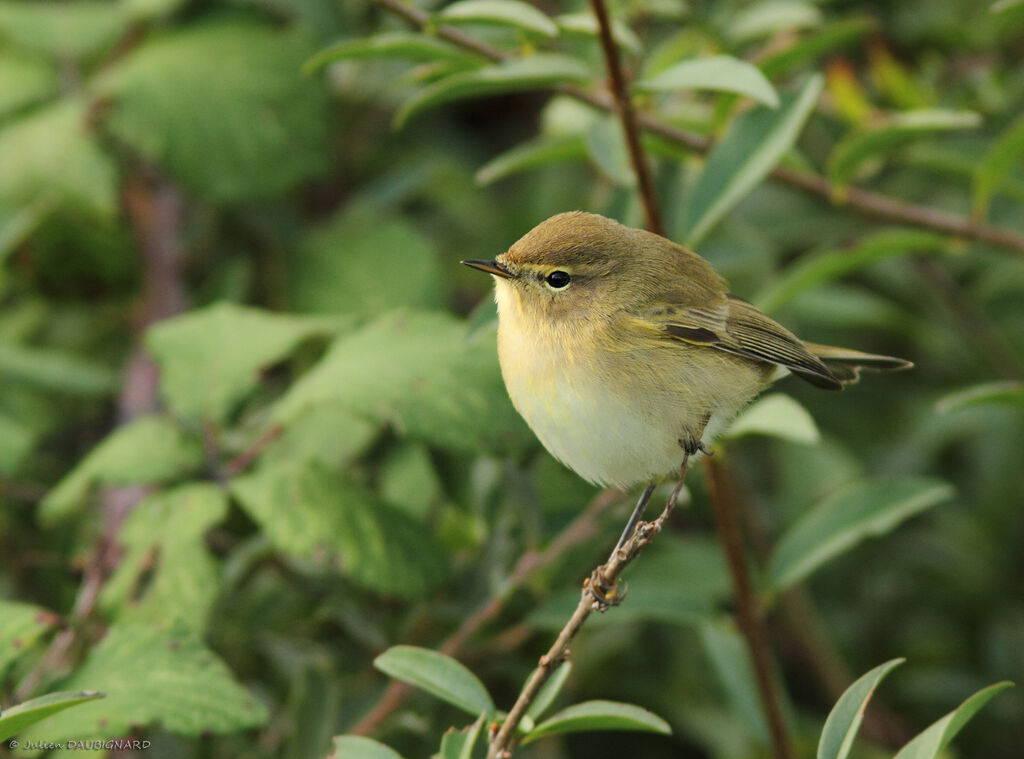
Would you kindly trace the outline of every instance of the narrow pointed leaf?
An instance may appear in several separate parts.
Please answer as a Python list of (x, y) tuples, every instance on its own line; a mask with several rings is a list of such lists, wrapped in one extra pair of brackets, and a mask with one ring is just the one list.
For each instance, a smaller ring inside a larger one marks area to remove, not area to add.
[[(599, 33), (599, 25), (594, 15), (589, 12), (578, 12), (580, 13), (563, 14), (554, 19), (561, 30), (571, 34), (582, 34), (596, 37)], [(633, 31), (626, 25), (615, 19), (611, 20), (612, 37), (618, 45), (627, 49), (632, 53), (639, 55), (642, 51), (642, 43)]]
[(998, 381), (974, 386), (945, 396), (936, 405), (936, 410), (942, 413), (971, 406), (993, 404), (1011, 405), (1024, 408), (1024, 383), (1013, 381)]
[(518, 145), (492, 159), (478, 170), (475, 177), (478, 184), (487, 185), (515, 174), (532, 168), (585, 158), (587, 154), (587, 146), (583, 136), (576, 134), (563, 134), (565, 135), (541, 136)]
[(453, 74), (420, 90), (404, 103), (395, 116), (394, 123), (396, 128), (402, 128), (411, 117), (429, 108), (458, 99), (543, 88), (565, 83), (582, 83), (590, 78), (591, 73), (586, 64), (577, 59), (562, 55), (548, 54), (536, 54), (499, 63), (476, 70)]
[(372, 36), (348, 40), (330, 46), (320, 51), (303, 65), (303, 73), (309, 74), (337, 61), (353, 59), (396, 59), (420, 62), (432, 62), (443, 61), (473, 67), (480, 66), (480, 58), (432, 36), (410, 32), (386, 32)]
[(455, 659), (433, 650), (411, 646), (402, 645), (390, 648), (374, 660), (374, 666), (390, 676), (431, 693), (437, 697), (462, 709), (473, 715), (478, 715), (482, 712), (493, 716), (495, 707), (485, 687), (473, 673)]
[(757, 65), (766, 77), (773, 78), (792, 70), (804, 63), (841, 48), (848, 46), (864, 37), (879, 26), (877, 20), (871, 17), (855, 17), (836, 21), (810, 33), (786, 48), (770, 55)]
[(97, 699), (103, 698), (105, 694), (93, 691), (66, 691), (47, 694), (16, 705), (3, 711), (0, 717), (0, 741), (6, 740), (33, 724), (73, 706)]
[(510, 26), (550, 37), (558, 37), (558, 28), (554, 21), (545, 14), (522, 0), (461, 0), (446, 7), (434, 16), (443, 23), (455, 24), (462, 23), (486, 23)]
[(570, 675), (572, 668), (571, 662), (565, 660), (542, 687), (527, 712), (527, 716), (536, 722), (558, 695)]
[(792, 398), (784, 394), (778, 393), (763, 397), (742, 412), (733, 422), (722, 436), (726, 439), (732, 439), (751, 434), (766, 435), (803, 443), (817, 443), (820, 439), (820, 434), (813, 419), (804, 407)]
[(987, 687), (975, 693), (954, 710), (933, 724), (906, 744), (893, 759), (936, 759), (942, 751), (985, 704), (999, 693), (1014, 685), (1009, 682), (1002, 682)]
[(660, 717), (640, 707), (630, 704), (599, 700), (585, 702), (568, 707), (537, 726), (524, 738), (523, 743), (528, 743), (544, 736), (566, 733), (605, 730), (617, 730), (651, 732), (667, 735), (671, 734), (671, 726)]
[(824, 726), (817, 749), (816, 759), (845, 759), (849, 754), (863, 718), (864, 711), (877, 686), (890, 671), (906, 660), (901, 658), (892, 660), (876, 667), (858, 679), (844, 692), (831, 711)]
[(451, 728), (447, 731), (442, 738), (439, 754), (434, 759), (471, 759), (476, 744), (487, 715), (482, 714), (472, 725), (462, 730)]
[(987, 151), (976, 169), (973, 188), (973, 210), (976, 217), (980, 218), (986, 215), (992, 197), (1013, 169), (1019, 165), (1024, 157), (1024, 116), (1020, 116), (995, 140)]
[(333, 738), (333, 751), (326, 759), (402, 759), (401, 755), (389, 747), (375, 740), (366, 737), (349, 735), (343, 735)]
[(702, 645), (718, 680), (746, 733), (760, 744), (767, 746), (770, 742), (770, 734), (759, 699), (754, 668), (748, 649), (739, 632), (731, 622), (708, 620), (699, 625), (698, 630)]
[(949, 484), (936, 479), (907, 477), (899, 479), (882, 479), (859, 482), (836, 493), (798, 520), (779, 540), (769, 563), (767, 577), (772, 592), (778, 593), (801, 581), (823, 564), (868, 537), (886, 534), (908, 518), (952, 497), (954, 491)]
[(812, 111), (823, 86), (823, 77), (816, 75), (810, 78), (795, 96), (785, 96), (777, 109), (760, 106), (738, 117), (722, 141), (713, 148), (701, 173), (688, 195), (683, 210), (683, 238), (690, 245), (694, 245), (753, 188), (763, 179), (794, 144), (805, 122)]
[(768, 80), (756, 66), (733, 57), (724, 55), (695, 60), (682, 61), (650, 78), (634, 83), (633, 88), (640, 91), (659, 92), (690, 89), (724, 91), (748, 96), (773, 108), (779, 105), (778, 95)]

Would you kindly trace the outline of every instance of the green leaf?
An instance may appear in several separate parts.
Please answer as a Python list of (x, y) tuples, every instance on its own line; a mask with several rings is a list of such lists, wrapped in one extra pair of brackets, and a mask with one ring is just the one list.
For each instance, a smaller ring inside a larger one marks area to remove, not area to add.
[(94, 87), (97, 94), (113, 100), (105, 124), (111, 133), (165, 170), (206, 201), (229, 202), (276, 197), (326, 170), (328, 117), (326, 93), (320, 82), (300, 77), (301, 64), (312, 55), (312, 41), (296, 27), (286, 32), (251, 23), (221, 21), (193, 24), (168, 34), (151, 36), (99, 78)]
[(560, 711), (534, 728), (523, 740), (523, 744), (529, 743), (541, 737), (558, 734), (604, 730), (615, 730), (649, 732), (670, 735), (672, 731), (668, 723), (660, 717), (645, 709), (631, 704), (600, 700), (593, 700), (573, 705)]
[[(577, 34), (595, 37), (599, 35), (599, 25), (595, 16), (589, 12), (580, 12), (561, 15), (555, 18), (555, 22), (562, 31), (569, 34)], [(642, 54), (643, 46), (640, 40), (627, 25), (613, 18), (611, 24), (612, 37), (618, 46), (626, 48), (630, 52), (637, 55)]]
[(710, 152), (703, 170), (690, 190), (683, 207), (683, 237), (689, 245), (694, 245), (753, 188), (759, 183), (794, 144), (805, 122), (813, 110), (823, 85), (823, 77), (816, 75), (809, 78), (796, 96), (783, 96), (777, 110), (762, 105), (745, 113), (734, 120), (727, 134)]
[(824, 726), (817, 749), (816, 759), (846, 759), (851, 749), (861, 723), (866, 706), (878, 684), (893, 669), (906, 660), (899, 657), (876, 667), (861, 677), (846, 689), (831, 711)]
[(389, 747), (372, 739), (360, 736), (343, 735), (333, 738), (333, 751), (326, 759), (402, 759), (401, 755)]
[(565, 83), (581, 83), (590, 79), (591, 73), (587, 65), (580, 60), (563, 55), (547, 54), (537, 54), (501, 62), (477, 70), (461, 72), (446, 77), (420, 90), (407, 100), (395, 115), (394, 124), (397, 129), (403, 127), (412, 116), (424, 110), (454, 100), (480, 96), (546, 88)]
[(374, 660), (374, 666), (385, 674), (426, 691), (439, 698), (473, 715), (484, 713), (490, 716), (495, 714), (495, 706), (486, 689), (476, 676), (462, 664), (451, 657), (430, 649), (403, 645), (390, 648)]
[(33, 347), (0, 341), (0, 376), (7, 381), (18, 381), (44, 389), (84, 396), (103, 395), (112, 391), (116, 386), (116, 375), (105, 366), (58, 349)]
[(180, 417), (206, 422), (221, 422), (243, 398), (259, 384), (260, 371), (282, 360), (305, 339), (334, 332), (335, 325), (326, 320), (270, 312), (229, 303), (219, 303), (160, 322), (149, 330), (146, 336), (146, 346), (161, 369), (161, 392), (170, 407)]
[(943, 413), (971, 406), (995, 404), (1009, 405), (1024, 408), (1024, 383), (1013, 381), (999, 381), (980, 384), (945, 396), (936, 403), (936, 411)]
[(843, 187), (853, 179), (858, 170), (867, 160), (892, 151), (901, 146), (922, 138), (942, 132), (973, 128), (982, 123), (979, 114), (966, 111), (952, 111), (935, 109), (904, 112), (891, 117), (883, 124), (864, 130), (856, 130), (838, 142), (829, 157), (827, 165), (828, 178), (838, 187)]
[(428, 238), (401, 217), (379, 213), (341, 212), (322, 224), (310, 227), (300, 239), (298, 249), (289, 262), (289, 279), (291, 302), (296, 310), (323, 313), (351, 313), (371, 315), (400, 307), (439, 308), (445, 303), (445, 281), (437, 252)]
[(897, 479), (882, 479), (858, 482), (835, 493), (802, 517), (786, 531), (777, 543), (769, 564), (767, 578), (772, 592), (777, 593), (801, 581), (823, 564), (870, 536), (884, 535), (912, 516), (952, 498), (954, 491), (948, 483), (928, 478), (905, 477)]
[(27, 106), (45, 100), (59, 91), (60, 82), (57, 67), (50, 61), (44, 58), (26, 55), (10, 49), (0, 50), (0, 117)]
[(987, 214), (991, 198), (1000, 188), (1011, 172), (1024, 158), (1024, 114), (1013, 122), (994, 140), (975, 170), (972, 192), (972, 203), (973, 213), (976, 218), (982, 218)]
[(589, 126), (585, 135), (585, 142), (591, 161), (608, 180), (621, 187), (635, 187), (636, 177), (630, 160), (621, 125), (615, 117), (607, 116), (594, 120)]
[(357, 331), (339, 338), (318, 365), (294, 384), (273, 410), (273, 421), (285, 424), (307, 409), (325, 402), (340, 404), (370, 419), (392, 424), (402, 434), (432, 444), (472, 453), (484, 450), (502, 454), (532, 445), (534, 440), (508, 399), (498, 367), (494, 329), (482, 329), (467, 337), (465, 325), (446, 313), (402, 311), (385, 315)]
[(0, 741), (4, 741), (22, 731), (31, 725), (68, 708), (90, 701), (103, 698), (104, 694), (93, 691), (64, 691), (44, 695), (6, 709), (0, 716)]
[(893, 759), (936, 759), (943, 750), (984, 705), (996, 695), (1014, 684), (1007, 682), (1002, 682), (987, 687), (975, 693), (951, 712), (933, 724), (906, 744)]
[(820, 434), (813, 419), (803, 406), (787, 395), (777, 393), (763, 397), (742, 412), (737, 417), (722, 436), (726, 439), (733, 439), (752, 434), (766, 435), (803, 443), (817, 443), (820, 439)]
[(446, 555), (429, 530), (394, 506), (384, 502), (338, 472), (302, 462), (285, 462), (261, 468), (251, 475), (235, 478), (231, 483), (231, 491), (240, 504), (259, 525), (274, 546), (301, 559), (322, 564), (340, 564), (341, 571), (362, 586), (376, 592), (406, 597), (418, 597), (444, 580), (449, 571)]
[(146, 498), (125, 519), (116, 541), (126, 550), (114, 573), (101, 590), (99, 601), (104, 612), (119, 622), (146, 622), (158, 626), (168, 626), (179, 621), (200, 635), (219, 590), (219, 570), (205, 543), (205, 532), (227, 514), (227, 499), (223, 490), (211, 484), (196, 484), (187, 485)]
[(4, 674), (7, 667), (16, 659), (31, 648), (35, 641), (52, 629), (57, 621), (57, 616), (40, 607), (25, 603), (0, 599), (0, 678)]
[(781, 31), (806, 28), (820, 25), (823, 16), (822, 11), (809, 2), (801, 0), (767, 0), (749, 6), (732, 20), (726, 30), (728, 36), (734, 41), (741, 42), (768, 36)]
[(559, 666), (539, 690), (535, 699), (526, 712), (527, 717), (536, 722), (560, 693), (572, 670), (572, 665), (570, 661), (564, 661)]
[(79, 0), (75, 2), (52, 4), (22, 1), (0, 1), (0, 36), (22, 48), (39, 52), (54, 59), (79, 58), (93, 56), (113, 46), (122, 35), (131, 19), (119, 3)]
[[(334, 404), (321, 404), (310, 408), (290, 422), (276, 438), (266, 445), (259, 457), (261, 464), (286, 461), (316, 462), (332, 468), (347, 463), (365, 451), (379, 435), (380, 425), (367, 420), (348, 408)], [(246, 450), (257, 442), (254, 436), (242, 450)]]
[(856, 42), (878, 27), (878, 21), (872, 17), (865, 16), (837, 20), (795, 41), (791, 46), (771, 54), (757, 65), (767, 78), (775, 78), (823, 55)]
[(746, 643), (730, 621), (705, 621), (698, 628), (702, 645), (725, 693), (747, 734), (764, 746), (770, 745), (770, 735), (759, 700), (754, 670)]
[(472, 725), (462, 730), (456, 730), (451, 728), (443, 735), (439, 753), (434, 759), (471, 759), (487, 714), (482, 714)]
[(569, 161), (578, 160), (587, 157), (587, 144), (582, 136), (577, 134), (564, 134), (548, 136), (543, 135), (517, 145), (489, 161), (476, 172), (475, 179), (480, 185), (487, 185), (529, 169)]
[(468, 23), (472, 24), (485, 23), (508, 26), (550, 37), (558, 37), (558, 27), (547, 15), (525, 2), (518, 0), (460, 0), (447, 6), (434, 15), (434, 19), (443, 23), (452, 24)]
[(756, 66), (733, 57), (721, 55), (702, 59), (682, 61), (652, 77), (634, 83), (633, 88), (638, 91), (659, 92), (689, 89), (723, 91), (746, 95), (773, 108), (778, 107), (780, 99), (769, 81)]
[(114, 164), (103, 152), (89, 133), (86, 103), (65, 99), (0, 127), (0, 200), (17, 205), (39, 202), (40, 198), (53, 199), (101, 216), (113, 216), (117, 205), (116, 174)]
[(267, 709), (235, 682), (225, 664), (205, 647), (194, 634), (180, 627), (165, 632), (143, 624), (121, 625), (114, 624), (86, 660), (63, 685), (71, 691), (90, 686), (107, 694), (105, 699), (84, 705), (54, 721), (40, 723), (22, 737), (26, 740), (58, 741), (68, 737), (83, 738), (123, 735), (136, 728), (158, 723), (167, 731), (187, 736), (197, 736), (207, 733), (226, 733), (256, 726), (267, 721)]
[(918, 253), (946, 252), (951, 248), (948, 238), (930, 232), (905, 229), (893, 229), (869, 233), (851, 248), (832, 251), (820, 255), (804, 257), (784, 271), (782, 275), (768, 285), (753, 301), (766, 313), (772, 313), (801, 293), (873, 265), (882, 261)]
[(173, 420), (157, 415), (146, 415), (118, 428), (99, 444), (43, 498), (40, 513), (44, 520), (51, 522), (66, 517), (78, 507), (94, 484), (113, 485), (146, 484), (170, 481), (202, 467), (204, 459), (200, 441), (187, 435)]
[[(40, 198), (34, 203), (27, 205), (20, 205), (16, 210), (8, 211), (0, 208), (0, 266), (8, 255), (29, 238), (42, 223), (53, 209), (53, 202), (44, 198)], [(0, 271), (0, 290), (3, 286), (2, 270)]]
[(0, 413), (0, 475), (11, 475), (18, 469), (36, 442), (36, 435), (34, 431), (19, 422)]
[(346, 40), (321, 50), (304, 64), (302, 73), (309, 74), (337, 61), (355, 59), (397, 59), (424, 62), (446, 61), (452, 64), (475, 68), (483, 64), (479, 57), (435, 37), (420, 33), (406, 32), (386, 32), (368, 37)]

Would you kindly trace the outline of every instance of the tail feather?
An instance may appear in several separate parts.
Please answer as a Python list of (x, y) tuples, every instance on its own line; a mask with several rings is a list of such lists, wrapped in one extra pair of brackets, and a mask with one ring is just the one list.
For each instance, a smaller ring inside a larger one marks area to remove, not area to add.
[(877, 354), (872, 354), (849, 349), (804, 342), (805, 347), (822, 361), (839, 382), (843, 385), (858, 381), (861, 370), (874, 371), (890, 371), (907, 369), (913, 367), (913, 363), (899, 358)]

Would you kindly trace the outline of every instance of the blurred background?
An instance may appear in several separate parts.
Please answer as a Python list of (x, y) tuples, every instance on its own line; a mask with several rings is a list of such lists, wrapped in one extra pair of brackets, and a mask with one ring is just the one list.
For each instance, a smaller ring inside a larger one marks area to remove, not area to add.
[[(630, 507), (627, 495), (586, 518), (587, 539), (574, 539), (525, 579), (514, 574), (521, 555), (535, 556), (578, 521), (597, 492), (550, 459), (511, 410), (496, 368), (490, 282), (457, 261), (493, 257), (550, 214), (582, 208), (640, 227), (644, 220), (616, 121), (550, 88), (566, 82), (597, 90), (606, 74), (585, 1), (532, 2), (550, 21), (452, 13), (432, 18), (513, 57), (559, 53), (574, 62), (502, 88), (444, 88), (486, 62), (435, 34), (425, 36), (372, 0), (0, 1), (0, 629), (0, 697), (4, 707), (54, 690), (97, 689), (109, 695), (38, 723), (34, 738), (147, 736), (152, 757), (326, 756), (334, 734), (365, 731), (409, 757), (435, 753), (445, 729), (473, 719), (419, 691), (381, 703), (389, 679), (371, 666), (375, 655), (400, 642), (436, 649), (493, 598), (496, 612), (449, 648), (506, 708), (574, 604), (580, 581), (607, 551)], [(620, 0), (611, 4), (626, 68), (638, 82), (637, 107), (668, 125), (735, 150), (710, 153), (662, 136), (646, 141), (670, 238), (693, 244), (743, 296), (808, 340), (907, 357), (914, 371), (868, 378), (838, 395), (786, 379), (781, 411), (719, 445), (741, 512), (798, 755), (811, 755), (828, 709), (856, 676), (895, 656), (909, 660), (880, 687), (854, 756), (892, 756), (901, 744), (986, 684), (1024, 680), (1024, 48), (1024, 3), (967, 0), (843, 1)], [(691, 501), (628, 576), (634, 596), (581, 633), (559, 706), (596, 697), (636, 703), (664, 717), (674, 736), (591, 732), (537, 741), (520, 752), (535, 757), (762, 757), (769, 742), (731, 610), (729, 586), (700, 472), (691, 474)], [(774, 547), (803, 514), (860, 485), (881, 493), (893, 477), (926, 498), (862, 527), (855, 546), (783, 587), (772, 585)], [(1020, 689), (1001, 694), (959, 736), (947, 756), (1016, 758), (1024, 725)], [(678, 62), (718, 55), (753, 63), (768, 79), (742, 87), (656, 84)], [(760, 175), (741, 164), (759, 124), (785, 135), (782, 111), (798, 119)], [(857, 187), (926, 209), (924, 216), (866, 214)], [(821, 178), (815, 192), (763, 174), (774, 164)], [(420, 10), (443, 15), (445, 2), (417, 2)], [(943, 213), (965, 223), (952, 234)]]

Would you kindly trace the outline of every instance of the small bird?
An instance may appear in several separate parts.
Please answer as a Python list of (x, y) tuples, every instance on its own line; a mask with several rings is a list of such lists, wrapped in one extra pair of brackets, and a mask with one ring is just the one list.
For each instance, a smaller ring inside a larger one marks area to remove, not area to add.
[(745, 405), (777, 378), (792, 373), (818, 387), (835, 391), (856, 380), (860, 369), (903, 369), (913, 365), (902, 359), (804, 342), (752, 305), (730, 294), (724, 280), (697, 254), (659, 235), (625, 226), (602, 216), (578, 211), (556, 215), (538, 225), (494, 260), (466, 260), (461, 263), (494, 275), (499, 322), (498, 351), (503, 378), (513, 404), (550, 453), (589, 482), (622, 489), (663, 477), (710, 443)]

